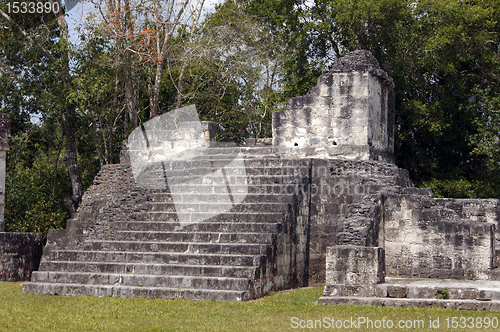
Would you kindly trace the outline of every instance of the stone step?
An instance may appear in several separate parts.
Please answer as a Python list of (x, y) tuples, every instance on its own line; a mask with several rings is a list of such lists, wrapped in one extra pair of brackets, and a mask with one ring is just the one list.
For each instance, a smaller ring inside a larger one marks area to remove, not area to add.
[(98, 285), (114, 285), (125, 286), (148, 287), (182, 288), (201, 289), (226, 290), (236, 290), (243, 291), (248, 289), (251, 284), (251, 280), (247, 278), (200, 276), (179, 276), (159, 275), (137, 274), (109, 273), (77, 272), (54, 272), (34, 271), (31, 282), (50, 283), (79, 284)]
[(259, 154), (273, 154), (277, 153), (284, 148), (278, 147), (268, 146), (264, 147), (248, 146), (242, 146), (240, 147), (211, 147), (206, 150), (212, 155), (219, 155), (223, 156), (226, 155), (228, 150), (231, 151), (242, 153), (246, 155), (248, 154), (252, 155)]
[(178, 222), (162, 222), (120, 221), (111, 223), (111, 228), (120, 231), (144, 231), (159, 232), (164, 231), (201, 232), (245, 232), (277, 233), (281, 231), (282, 227), (281, 223), (247, 222), (249, 223), (239, 222), (199, 222), (181, 227)]
[(64, 250), (51, 250), (49, 254), (44, 256), (42, 261), (66, 261), (95, 262), (116, 262), (139, 263), (181, 264), (196, 265), (217, 265), (240, 266), (258, 266), (265, 261), (265, 256), (259, 255), (244, 255), (214, 254), (186, 253), (161, 253), (139, 252), (96, 251)]
[(268, 158), (252, 158), (240, 157), (234, 158), (233, 154), (230, 156), (224, 155), (226, 156), (218, 156), (214, 157), (206, 156), (198, 156), (200, 157), (184, 160), (167, 160), (160, 162), (155, 162), (144, 164), (136, 164), (139, 166), (146, 167), (150, 167), (151, 170), (157, 169), (158, 170), (165, 168), (167, 171), (190, 168), (202, 168), (206, 167), (215, 169), (225, 167), (251, 167), (294, 167), (304, 165), (309, 165), (307, 160), (284, 158), (276, 158), (272, 157)]
[[(296, 165), (292, 166), (285, 166), (279, 167), (275, 166), (263, 167), (245, 167), (245, 171), (248, 176), (257, 176), (255, 175), (264, 176), (298, 176), (307, 177), (309, 174), (309, 168), (304, 165)], [(239, 173), (239, 168), (234, 167), (234, 168), (229, 167), (225, 167), (226, 174)]]
[(443, 279), (416, 279), (394, 278), (386, 278), (386, 283), (379, 285), (383, 288), (388, 287), (385, 292), (395, 294), (406, 294), (405, 297), (414, 298), (441, 298), (458, 299), (483, 300), (500, 300), (500, 281), (488, 280), (465, 280)]
[[(323, 166), (311, 169), (309, 166), (304, 165), (282, 166), (258, 166), (260, 165), (234, 167), (229, 165), (219, 168), (208, 165), (200, 165), (191, 167), (182, 167), (179, 169), (168, 170), (166, 174), (168, 178), (173, 178), (181, 180), (185, 177), (185, 181), (189, 181), (199, 177), (217, 180), (222, 179), (222, 172), (213, 173), (223, 168), (224, 173), (228, 179), (238, 179), (243, 178), (257, 182), (261, 178), (265, 178), (280, 179), (284, 181), (292, 181), (298, 178), (317, 177), (328, 178), (332, 176), (337, 177), (371, 179), (375, 176), (379, 179), (388, 180), (393, 179), (395, 175), (382, 172), (359, 171), (347, 170), (333, 166), (329, 167)], [(158, 178), (163, 178), (165, 174), (158, 172), (150, 172), (151, 177)]]
[[(271, 181), (271, 183), (288, 181), (296, 179), (298, 175), (293, 173), (287, 174), (260, 174), (261, 170), (255, 169), (247, 172), (245, 167), (245, 171), (236, 168), (228, 169), (224, 168), (224, 172), (227, 179), (230, 183), (235, 183), (240, 184), (240, 182), (233, 182), (242, 180), (251, 181), (254, 183), (268, 183), (265, 181)], [(204, 182), (213, 181), (220, 184), (220, 180), (224, 181), (222, 174), (213, 174), (213, 172), (200, 168), (194, 168), (181, 171), (170, 172), (166, 175), (173, 178), (178, 182), (188, 182), (200, 177), (203, 177)], [(241, 183), (246, 183), (242, 181)], [(308, 175), (306, 174), (302, 176)]]
[(284, 211), (288, 209), (288, 205), (281, 203), (242, 203), (235, 205), (227, 203), (203, 202), (199, 203), (195, 201), (190, 202), (177, 202), (173, 203), (167, 202), (168, 203), (160, 202), (150, 202), (145, 205), (149, 212), (173, 212), (178, 211), (201, 212), (223, 212), (227, 211), (228, 207), (235, 212), (249, 212), (254, 211), (271, 212)]
[[(244, 212), (226, 212), (216, 215), (205, 220), (204, 217), (208, 214), (204, 213), (199, 213), (193, 212), (192, 215), (195, 220), (203, 220), (203, 222), (211, 221), (222, 222), (266, 222), (275, 223), (284, 221), (285, 213), (266, 213)], [(142, 212), (140, 213), (134, 213), (130, 214), (130, 221), (159, 221), (174, 222), (179, 220), (176, 212)]]
[(446, 299), (396, 298), (366, 297), (346, 297), (324, 296), (318, 300), (318, 304), (343, 305), (351, 305), (372, 306), (376, 305), (380, 306), (403, 307), (422, 307), (445, 308), (459, 310), (481, 310), (500, 311), (500, 301), (497, 300), (493, 301), (467, 300), (453, 299), (444, 300)]
[(177, 232), (166, 232), (144, 231), (116, 231), (114, 239), (118, 241), (147, 241), (184, 242), (199, 242), (222, 243), (248, 243), (259, 244), (272, 243), (273, 239), (275, 239), (276, 235), (272, 233), (243, 233), (221, 232), (217, 233), (207, 232), (185, 232), (181, 231)]
[(369, 296), (383, 298), (433, 299), (444, 300), (442, 299), (459, 300), (472, 300), (485, 301), (500, 300), (500, 281), (490, 280), (470, 280), (448, 279), (399, 278), (385, 277), (385, 283), (373, 285), (365, 288), (360, 288), (360, 286), (334, 285), (326, 285), (324, 291), (324, 296)]
[[(245, 203), (259, 203), (263, 202), (272, 203), (281, 203), (286, 204), (291, 203), (293, 199), (293, 195), (284, 195), (262, 194), (254, 194), (246, 193), (240, 194), (236, 193), (232, 195), (234, 201)], [(213, 194), (195, 193), (183, 194), (176, 194), (176, 200), (183, 201), (189, 199), (188, 203), (190, 200), (210, 202), (219, 202), (227, 199), (227, 193), (221, 194)], [(171, 193), (155, 193), (153, 194), (148, 194), (149, 199), (153, 202), (166, 203), (173, 202)]]
[[(212, 177), (218, 177), (223, 174), (233, 177), (234, 176), (238, 177), (245, 176), (249, 177), (270, 176), (299, 176), (304, 177), (309, 175), (309, 168), (304, 165), (290, 165), (286, 166), (272, 165), (246, 165), (246, 162), (230, 163), (221, 163), (209, 161), (203, 163), (199, 162), (192, 164), (179, 164), (165, 165), (165, 174), (163, 171), (163, 166), (158, 164), (144, 165), (140, 169), (141, 171), (151, 175), (160, 176), (164, 174), (168, 176), (186, 176), (197, 177), (201, 176)], [(321, 170), (323, 174), (330, 171), (326, 168)]]
[(255, 278), (259, 276), (259, 267), (235, 266), (201, 265), (165, 264), (157, 264), (101, 262), (82, 262), (60, 261), (43, 261), (40, 265), (39, 272), (76, 272), (126, 274), (140, 274), (174, 276), (200, 276), (242, 278)]
[(166, 162), (179, 163), (187, 163), (199, 161), (205, 161), (209, 160), (214, 161), (224, 161), (239, 160), (243, 160), (247, 162), (253, 162), (261, 164), (273, 164), (277, 162), (284, 163), (287, 165), (294, 165), (303, 162), (300, 158), (283, 156), (266, 153), (270, 155), (266, 159), (261, 156), (252, 156), (256, 154), (251, 154), (247, 155), (243, 153), (238, 156), (241, 151), (237, 151), (227, 150), (227, 148), (223, 149), (213, 150), (207, 150), (207, 153), (195, 157), (191, 159), (185, 160), (176, 160), (168, 161)]
[[(236, 178), (227, 176), (226, 178), (203, 178), (199, 177), (195, 178), (194, 177), (181, 179), (177, 178), (168, 178), (168, 183), (172, 191), (178, 194), (187, 193), (220, 193), (222, 189), (224, 193), (228, 184), (232, 190), (239, 190), (235, 194), (239, 193), (243, 194), (250, 193), (258, 193), (257, 188), (264, 186), (292, 186), (297, 184), (300, 179), (293, 177), (285, 178), (283, 177), (275, 178), (264, 176), (260, 176), (256, 178), (247, 177), (247, 176)], [(164, 177), (141, 177), (138, 181), (139, 185), (143, 186), (147, 184), (151, 188), (158, 183), (164, 183), (165, 181)]]
[(187, 253), (217, 254), (244, 255), (270, 255), (272, 250), (269, 245), (265, 244), (243, 243), (200, 243), (178, 242), (141, 242), (119, 241), (111, 241), (91, 241), (85, 242), (82, 246), (82, 250), (103, 251), (141, 252), (144, 252)]
[[(283, 183), (285, 184), (275, 183), (276, 184), (256, 185), (250, 184), (242, 186), (235, 186), (231, 187), (231, 195), (247, 195), (251, 194), (264, 195), (283, 195), (281, 194), (292, 196), (301, 190), (305, 193), (307, 193), (308, 187), (297, 183)], [(216, 194), (220, 195), (226, 194), (226, 186), (215, 186), (209, 185), (205, 186), (201, 185), (194, 185), (184, 184), (176, 190), (175, 194), (179, 195), (186, 194)]]
[(89, 295), (99, 297), (137, 297), (152, 298), (175, 299), (218, 301), (243, 301), (251, 299), (249, 293), (244, 291), (224, 290), (196, 289), (174, 288), (150, 287), (117, 286), (113, 285), (90, 285), (72, 284), (50, 283), (31, 283), (23, 284), (23, 293), (46, 295), (82, 296)]

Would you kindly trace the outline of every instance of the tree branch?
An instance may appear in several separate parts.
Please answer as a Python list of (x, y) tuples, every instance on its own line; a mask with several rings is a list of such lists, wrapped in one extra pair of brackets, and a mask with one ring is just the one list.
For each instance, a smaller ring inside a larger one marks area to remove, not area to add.
[(27, 33), (20, 25), (13, 21), (11, 17), (0, 9), (0, 15), (2, 15), (9, 23), (17, 28), (24, 37), (34, 44), (50, 59), (54, 61), (57, 60), (52, 54), (37, 41), (27, 34)]

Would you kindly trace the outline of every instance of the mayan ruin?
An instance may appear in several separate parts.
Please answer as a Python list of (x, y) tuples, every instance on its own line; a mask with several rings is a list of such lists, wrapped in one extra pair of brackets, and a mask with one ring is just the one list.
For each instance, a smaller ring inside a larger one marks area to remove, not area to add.
[[(458, 199), (434, 198), (431, 190), (414, 186), (407, 171), (394, 164), (394, 84), (370, 52), (360, 50), (337, 59), (329, 72), (320, 76), (317, 85), (306, 95), (290, 99), (285, 110), (273, 113), (273, 139), (251, 139), (242, 147), (220, 146), (214, 141), (216, 127), (209, 122), (196, 122), (196, 117), (176, 118), (182, 125), (170, 128), (159, 120), (130, 136), (122, 151), (120, 164), (104, 165), (85, 195), (76, 218), (69, 220), (66, 229), (50, 231), (39, 269), (23, 287), (23, 293), (229, 301), (244, 301), (262, 297), (271, 291), (315, 285), (326, 285), (320, 304), (344, 304), (445, 307), (459, 309), (500, 311), (500, 274), (498, 270), (500, 235), (497, 225), (500, 219), (499, 201), (495, 199)], [(178, 153), (166, 157), (170, 150)]]

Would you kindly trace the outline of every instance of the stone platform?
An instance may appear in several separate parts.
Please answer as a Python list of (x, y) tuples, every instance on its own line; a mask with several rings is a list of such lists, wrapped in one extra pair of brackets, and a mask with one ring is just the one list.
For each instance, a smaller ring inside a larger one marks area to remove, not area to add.
[[(33, 273), (32, 281), (23, 285), (24, 293), (62, 295), (84, 295), (227, 301), (241, 301), (260, 297), (273, 290), (304, 286), (306, 282), (304, 252), (299, 243), (307, 244), (305, 225), (299, 215), (298, 206), (304, 206), (301, 192), (305, 179), (294, 172), (303, 163), (306, 170), (308, 162), (277, 157), (244, 158), (236, 168), (227, 157), (229, 150), (212, 150), (203, 158), (169, 165), (171, 172), (180, 171), (177, 181), (185, 174), (190, 174), (191, 178), (176, 187), (175, 197), (171, 192), (172, 182), (167, 189), (144, 189), (137, 185), (130, 165), (108, 165), (103, 168), (85, 195), (76, 219), (68, 221), (66, 230), (50, 230), (39, 271)], [(273, 194), (273, 190), (283, 193), (285, 184), (299, 189), (289, 195)], [(231, 186), (231, 204), (227, 207), (227, 194), (219, 189)], [(221, 178), (214, 175), (213, 169), (224, 168), (225, 176)], [(227, 183), (245, 183), (241, 193)], [(205, 174), (194, 185), (191, 174)], [(162, 181), (153, 174), (148, 183)], [(180, 217), (187, 217), (191, 220), (181, 222)]]
[(479, 280), (431, 279), (391, 278), (385, 278), (385, 283), (374, 285), (372, 289), (373, 293), (371, 297), (361, 296), (336, 296), (328, 294), (335, 294), (338, 288), (326, 285), (325, 290), (325, 295), (318, 300), (318, 304), (343, 305), (375, 305), (397, 307), (425, 307), (446, 308), (464, 310), (483, 310), (500, 311), (500, 281), (483, 280)]

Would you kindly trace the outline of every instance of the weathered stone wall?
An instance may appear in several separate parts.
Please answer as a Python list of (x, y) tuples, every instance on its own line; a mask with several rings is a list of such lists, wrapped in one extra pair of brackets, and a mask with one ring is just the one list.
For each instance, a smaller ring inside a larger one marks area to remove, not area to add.
[(104, 165), (93, 181), (93, 185), (85, 192), (78, 213), (76, 220), (71, 219), (67, 221), (67, 225), (66, 229), (54, 230), (49, 230), (47, 237), (47, 244), (44, 250), (48, 253), (53, 247), (77, 247), (81, 245), (87, 237), (93, 237), (97, 239), (107, 237), (112, 222), (134, 218), (134, 214), (138, 212), (143, 212), (148, 210), (146, 204), (147, 200), (146, 195), (146, 191), (136, 186), (131, 167), (128, 165), (115, 164), (117, 165)]
[(287, 196), (292, 198), (283, 228), (279, 235), (279, 239), (277, 247), (277, 269), (275, 279), (285, 278), (281, 288), (300, 287), (308, 286), (309, 255), (308, 257), (309, 241), (309, 219), (310, 197), (309, 187), (310, 185), (309, 171), (311, 164), (310, 160), (303, 159), (289, 160), (286, 170), (283, 174), (293, 175), (294, 179), (293, 182), (279, 183), (275, 188), (280, 188), (278, 195)]
[[(459, 220), (475, 222), (485, 222), (495, 225), (495, 248), (496, 250), (500, 249), (500, 200), (496, 199), (464, 199), (442, 198), (437, 198), (433, 200), (435, 205), (441, 207), (445, 210), (453, 210), (455, 213), (446, 217), (455, 220)], [(426, 218), (432, 220), (440, 220), (441, 216), (436, 209), (433, 211), (426, 211)]]
[(312, 159), (311, 174), (310, 240), (309, 253), (309, 284), (325, 283), (325, 268), (326, 248), (333, 245), (382, 246), (379, 240), (380, 227), (382, 223), (383, 211), (382, 192), (396, 188), (413, 186), (407, 172), (391, 164), (368, 161), (351, 161), (331, 159)]
[(0, 281), (22, 281), (29, 280), (33, 271), (37, 270), (42, 256), (42, 233), (0, 233)]
[[(166, 130), (160, 131), (151, 137), (148, 137), (148, 145), (153, 145), (160, 146), (164, 143), (169, 145), (158, 150), (172, 150), (175, 144), (184, 144), (181, 148), (185, 149), (195, 145), (195, 147), (215, 142), (217, 130), (217, 125), (215, 122), (205, 121), (201, 121), (196, 123), (183, 123), (184, 128), (167, 131)], [(130, 159), (129, 144), (128, 140), (124, 140), (122, 144), (122, 148), (120, 152), (120, 164), (131, 165)], [(163, 151), (151, 152), (161, 154)], [(144, 157), (151, 158), (152, 154)], [(144, 145), (142, 150), (147, 151)], [(150, 132), (156, 132), (156, 130), (150, 130)], [(131, 148), (139, 148), (136, 146)], [(133, 153), (137, 153), (137, 151), (133, 151)], [(179, 149), (179, 146), (174, 147)]]
[(325, 296), (368, 296), (377, 291), (376, 285), (385, 282), (385, 260), (384, 249), (380, 247), (373, 247), (346, 245), (340, 245), (327, 248), (326, 263), (326, 279), (324, 293)]
[(385, 221), (384, 230), (386, 257), (387, 275), (401, 277), (421, 277), (465, 279), (487, 279), (494, 263), (495, 251), (495, 226), (498, 221), (496, 214), (497, 203), (493, 200), (484, 200), (434, 199), (428, 195), (402, 194), (397, 196), (387, 195), (384, 206), (384, 217)]
[(394, 138), (394, 97), (392, 80), (380, 67), (377, 61), (370, 52), (361, 50), (350, 53), (346, 56), (335, 61), (331, 70), (319, 77), (317, 85), (306, 96), (291, 98), (285, 110), (273, 113), (273, 145), (283, 147), (296, 148), (296, 152), (301, 155), (311, 155), (331, 157), (340, 156), (344, 158), (393, 162)]

